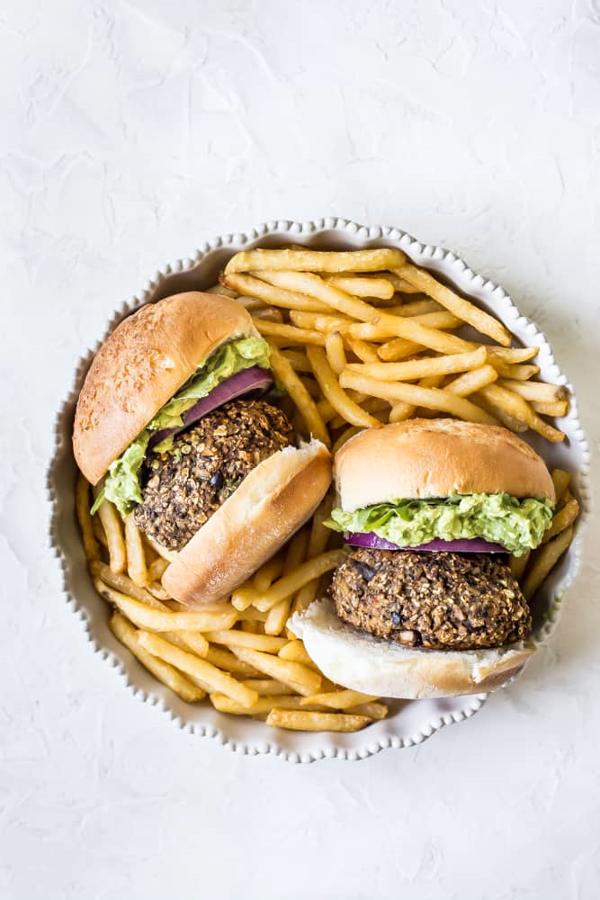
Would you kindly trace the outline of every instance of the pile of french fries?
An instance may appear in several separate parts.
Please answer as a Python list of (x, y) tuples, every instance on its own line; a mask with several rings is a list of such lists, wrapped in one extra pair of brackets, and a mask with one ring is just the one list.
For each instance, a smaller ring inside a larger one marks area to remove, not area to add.
[[(512, 336), (500, 322), (391, 248), (327, 253), (292, 247), (283, 249), (242, 251), (232, 258), (211, 292), (227, 294), (249, 310), (260, 333), (270, 342), (274, 377), (287, 393), (281, 402), (299, 435), (317, 437), (334, 452), (359, 430), (418, 416), (451, 416), (468, 421), (504, 425), (518, 433), (531, 429), (553, 443), (565, 436), (547, 417), (560, 418), (568, 413), (569, 397), (564, 387), (535, 380), (540, 368), (533, 363), (538, 347), (512, 347)], [(81, 475), (77, 482), (76, 507), (86, 556), (96, 589), (113, 607), (111, 627), (116, 636), (152, 674), (188, 703), (209, 700), (218, 711), (261, 719), (271, 726), (306, 731), (355, 731), (389, 714), (385, 701), (334, 685), (323, 676), (287, 624), (292, 613), (308, 608), (344, 555), (337, 536), (323, 526), (333, 503), (329, 494), (309, 522), (286, 546), (220, 605), (198, 611), (185, 610), (167, 594), (159, 581), (173, 556), (141, 535), (131, 516), (123, 519), (111, 503), (103, 503), (96, 517), (89, 514), (93, 491)], [(527, 556), (511, 560), (512, 571), (530, 600), (569, 546), (580, 505), (570, 491), (570, 474), (558, 469), (553, 472), (558, 505), (542, 546)], [(455, 333), (466, 325), (483, 337), (481, 343)]]

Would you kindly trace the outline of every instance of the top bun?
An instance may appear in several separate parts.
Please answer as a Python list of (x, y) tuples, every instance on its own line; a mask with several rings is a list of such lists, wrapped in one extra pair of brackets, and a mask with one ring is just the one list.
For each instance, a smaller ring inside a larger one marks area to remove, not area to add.
[(445, 497), (453, 494), (494, 493), (505, 492), (514, 496), (555, 499), (553, 482), (544, 461), (527, 443), (505, 428), (465, 422), (452, 419), (413, 419), (361, 432), (347, 442), (335, 456), (335, 477), (342, 510), (350, 511), (382, 502), (391, 502), (399, 499)]
[(91, 484), (96, 484), (109, 467), (144, 429), (156, 414), (190, 378), (198, 367), (222, 344), (240, 337), (259, 336), (245, 307), (224, 296), (198, 292), (185, 292), (146, 305), (120, 323), (98, 350), (87, 373), (77, 404), (73, 434), (74, 455), (80, 469)]

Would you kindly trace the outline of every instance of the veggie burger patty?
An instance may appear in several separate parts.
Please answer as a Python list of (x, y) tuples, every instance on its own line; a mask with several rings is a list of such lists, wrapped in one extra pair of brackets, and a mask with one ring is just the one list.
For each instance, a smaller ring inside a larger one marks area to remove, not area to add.
[(165, 452), (152, 452), (148, 454), (142, 474), (142, 502), (135, 510), (135, 523), (147, 534), (169, 550), (179, 551), (259, 463), (283, 448), (292, 444), (293, 428), (282, 411), (263, 400), (239, 400), (231, 402), (206, 415), (194, 426), (174, 438), (172, 448)]
[(503, 555), (471, 554), (360, 549), (351, 553), (335, 572), (330, 590), (339, 617), (360, 630), (408, 646), (445, 650), (464, 650), (494, 647), (524, 640), (531, 631), (531, 617), (528, 605)]

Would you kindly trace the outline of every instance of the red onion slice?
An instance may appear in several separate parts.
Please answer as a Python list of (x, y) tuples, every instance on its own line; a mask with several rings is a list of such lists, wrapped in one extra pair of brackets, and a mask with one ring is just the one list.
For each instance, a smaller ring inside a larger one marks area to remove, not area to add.
[(489, 553), (505, 553), (509, 552), (500, 544), (489, 542), (479, 538), (469, 539), (460, 539), (449, 541), (438, 539), (420, 545), (403, 547), (393, 543), (372, 533), (348, 533), (343, 540), (350, 545), (372, 549), (385, 550), (408, 550), (428, 552)]
[(177, 428), (163, 429), (152, 434), (148, 444), (149, 451), (170, 435), (175, 435), (196, 422), (209, 413), (228, 402), (251, 392), (263, 393), (273, 385), (273, 379), (271, 373), (267, 370), (257, 366), (252, 366), (237, 373), (221, 382), (207, 396), (200, 399), (184, 413), (183, 420), (184, 424)]

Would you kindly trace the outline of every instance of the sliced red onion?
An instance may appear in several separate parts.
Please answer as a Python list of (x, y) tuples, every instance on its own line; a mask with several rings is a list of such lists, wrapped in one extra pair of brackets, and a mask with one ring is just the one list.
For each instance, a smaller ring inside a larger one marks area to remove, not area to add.
[(416, 546), (401, 546), (380, 537), (374, 533), (348, 533), (344, 539), (345, 543), (355, 546), (381, 550), (409, 550), (429, 552), (490, 553), (505, 553), (509, 552), (500, 544), (489, 542), (479, 538), (469, 539), (460, 539), (449, 541), (438, 539)]
[(148, 450), (150, 450), (171, 435), (175, 435), (196, 422), (225, 403), (251, 392), (263, 393), (273, 385), (273, 379), (271, 373), (267, 370), (256, 365), (240, 371), (218, 384), (207, 396), (200, 399), (183, 414), (183, 425), (177, 428), (163, 429), (152, 434), (148, 444)]

